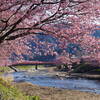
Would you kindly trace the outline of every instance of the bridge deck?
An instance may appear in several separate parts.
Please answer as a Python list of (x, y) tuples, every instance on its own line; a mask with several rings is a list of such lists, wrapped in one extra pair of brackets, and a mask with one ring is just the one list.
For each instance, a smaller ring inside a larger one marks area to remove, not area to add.
[(25, 61), (21, 62), (15, 62), (10, 65), (7, 66), (13, 66), (26, 65), (56, 65), (56, 63), (54, 62), (49, 62), (37, 61)]
[(16, 73), (18, 71), (17, 68), (14, 67), (25, 65), (25, 66), (30, 65), (35, 65), (35, 69), (37, 70), (38, 69), (38, 65), (56, 65), (56, 63), (54, 62), (48, 62), (36, 61), (25, 61), (21, 62), (15, 62), (10, 65), (7, 66), (9, 67), (15, 71)]

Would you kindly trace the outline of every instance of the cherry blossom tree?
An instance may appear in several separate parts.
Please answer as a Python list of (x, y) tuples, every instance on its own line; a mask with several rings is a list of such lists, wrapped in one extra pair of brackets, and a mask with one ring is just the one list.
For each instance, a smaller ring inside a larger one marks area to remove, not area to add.
[(97, 64), (100, 62), (100, 56), (99, 58), (100, 54), (99, 56), (100, 52), (100, 38), (98, 38), (88, 35), (84, 35), (83, 39), (84, 40), (80, 42), (81, 45), (84, 51), (84, 56), (83, 54), (82, 59), (87, 59), (89, 61), (95, 60)]
[[(24, 44), (27, 43), (28, 38), (29, 39), (31, 39), (34, 41), (39, 45), (41, 44), (39, 42), (37, 43), (36, 35), (38, 34), (43, 35), (43, 34), (48, 35), (48, 34), (53, 36), (57, 38), (61, 44), (60, 47), (63, 48), (69, 43), (71, 42), (74, 43), (80, 43), (80, 41), (83, 37), (86, 33), (86, 35), (91, 33), (97, 24), (94, 22), (100, 18), (100, 1), (98, 0), (0, 0), (0, 61), (3, 63), (2, 59), (6, 60), (4, 62), (8, 63), (10, 54), (14, 51), (15, 52), (18, 54), (27, 53), (31, 55), (30, 48), (26, 45)], [(49, 50), (51, 54), (52, 51), (53, 50)], [(22, 59), (21, 56), (20, 59)]]

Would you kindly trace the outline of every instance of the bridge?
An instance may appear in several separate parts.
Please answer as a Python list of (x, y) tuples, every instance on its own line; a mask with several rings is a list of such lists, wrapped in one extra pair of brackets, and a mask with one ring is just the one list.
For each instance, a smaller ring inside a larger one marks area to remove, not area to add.
[(37, 70), (38, 69), (38, 65), (52, 65), (52, 66), (56, 65), (56, 62), (52, 61), (53, 62), (49, 61), (23, 61), (19, 62), (15, 62), (10, 65), (7, 66), (12, 69), (16, 72), (19, 70), (15, 67), (24, 65), (26, 66), (29, 65), (35, 65), (35, 69)]

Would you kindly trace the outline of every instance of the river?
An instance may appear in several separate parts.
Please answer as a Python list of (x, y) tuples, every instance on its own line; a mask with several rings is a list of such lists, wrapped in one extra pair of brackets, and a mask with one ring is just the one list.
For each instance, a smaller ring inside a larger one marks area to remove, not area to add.
[(4, 74), (5, 77), (9, 75), (12, 75), (14, 79), (15, 82), (30, 82), (30, 83), (42, 86), (52, 87), (66, 89), (76, 90), (88, 92), (92, 92), (95, 93), (100, 94), (100, 80), (91, 80), (83, 78), (75, 78), (67, 77), (69, 78), (65, 77), (67, 78), (63, 77), (57, 77), (50, 72), (49, 72), (45, 70), (39, 70), (35, 71), (29, 72), (24, 71), (16, 72), (8, 73)]

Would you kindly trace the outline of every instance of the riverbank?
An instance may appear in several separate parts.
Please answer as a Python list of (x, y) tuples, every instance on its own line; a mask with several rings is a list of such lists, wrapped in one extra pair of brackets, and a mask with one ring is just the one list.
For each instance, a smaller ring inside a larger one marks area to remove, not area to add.
[(91, 74), (79, 73), (71, 73), (70, 76), (73, 77), (78, 77), (90, 79), (95, 80), (100, 80), (100, 75), (98, 74)]
[[(20, 89), (21, 93), (23, 93), (28, 96), (37, 96), (41, 98), (41, 100), (100, 100), (100, 95), (96, 94), (96, 90), (95, 92), (94, 90), (95, 93), (83, 92), (78, 91), (74, 89), (75, 90), (63, 89), (59, 89), (51, 87), (43, 87), (47, 85), (42, 86), (34, 85), (33, 85), (35, 80), (34, 79), (34, 77), (37, 81), (38, 77), (35, 77), (35, 75), (42, 76), (40, 75), (49, 76), (53, 76), (53, 80), (50, 78), (49, 80), (51, 79), (52, 80), (48, 83), (51, 84), (50, 82), (52, 82), (57, 85), (58, 84), (53, 82), (56, 82), (56, 78), (58, 80), (60, 80), (61, 84), (64, 80), (64, 77), (69, 77), (69, 75), (67, 75), (67, 72), (61, 72), (54, 69), (57, 67), (50, 67), (44, 68), (42, 67), (37, 70), (33, 69), (35, 68), (29, 69), (28, 69), (24, 72), (28, 74), (24, 74), (23, 69), (22, 72), (18, 72), (18, 73), (19, 76), (20, 76), (22, 77), (19, 77), (20, 78), (23, 80), (23, 77), (25, 80), (25, 77), (27, 81), (27, 79), (30, 80), (28, 79), (32, 80), (29, 82), (32, 82), (33, 80), (33, 84), (29, 83), (23, 82), (18, 81), (18, 83), (14, 82), (14, 84), (12, 81), (12, 85), (13, 85), (18, 89)], [(43, 83), (43, 79), (45, 82), (45, 77), (39, 77), (39, 81), (41, 84), (41, 78)], [(73, 88), (73, 83), (75, 82), (72, 78), (72, 86)], [(49, 78), (49, 77), (46, 77), (46, 84), (48, 84), (47, 82), (47, 78)], [(66, 86), (69, 87), (68, 84), (65, 83)], [(91, 82), (87, 82), (90, 83), (87, 85), (90, 85)], [(8, 75), (6, 76), (8, 80)], [(83, 81), (82, 80), (80, 81), (85, 82), (87, 81)], [(76, 83), (75, 87), (75, 89), (77, 85)], [(16, 77), (18, 80), (18, 77), (18, 76)], [(59, 85), (61, 86), (60, 82)], [(99, 87), (98, 85), (97, 90)], [(21, 73), (23, 74), (19, 74), (19, 73)], [(67, 78), (66, 80), (68, 80)], [(91, 85), (93, 85), (92, 83)], [(12, 79), (13, 81), (13, 78)], [(79, 86), (79, 83), (78, 84)]]
[(0, 66), (0, 75), (4, 74), (5, 73), (9, 73), (14, 71), (8, 67), (4, 67)]
[[(81, 70), (79, 74), (79, 72), (76, 72), (81, 69), (79, 68), (76, 69), (78, 70), (76, 71), (68, 72), (64, 71), (66, 72), (58, 70), (57, 69), (56, 65), (55, 67), (48, 67), (38, 66), (38, 69), (36, 70), (44, 70), (48, 72), (46, 73), (50, 73), (54, 76), (61, 77), (66, 77), (64, 78), (69, 77), (78, 77), (91, 79), (95, 79), (100, 80), (100, 73), (98, 74), (99, 73), (92, 74), (94, 73), (81, 73)], [(18, 66), (14, 68), (18, 68), (17, 69), (19, 73), (21, 71), (32, 72), (36, 71), (35, 66)], [(12, 68), (6, 67), (0, 67), (0, 74), (14, 72), (14, 70), (10, 69)]]
[(18, 89), (20, 88), (18, 88), (13, 85), (12, 84), (9, 79), (9, 82), (8, 80), (4, 80), (4, 79), (0, 77), (0, 100), (39, 100), (41, 99), (37, 96), (32, 96), (26, 95), (22, 92)]
[(41, 99), (42, 100), (100, 100), (100, 95), (94, 93), (82, 92), (74, 90), (69, 90), (59, 89), (50, 87), (46, 87), (30, 84), (32, 83), (26, 83), (22, 82), (24, 83), (17, 83), (15, 84), (17, 88), (18, 88), (27, 95), (31, 95), (29, 96), (34, 95), (36, 95), (40, 97)]
[[(90, 73), (79, 73), (71, 72), (61, 71), (57, 70), (57, 67), (48, 67), (46, 68), (45, 66), (44, 68), (40, 68), (40, 70), (44, 70), (49, 72), (48, 73), (52, 74), (51, 75), (61, 78), (59, 77), (64, 78), (72, 78), (70, 77), (79, 78), (85, 78), (93, 80), (100, 80), (100, 74), (96, 73), (98, 74), (94, 73), (96, 74)], [(31, 71), (32, 71), (32, 70), (31, 69)]]

